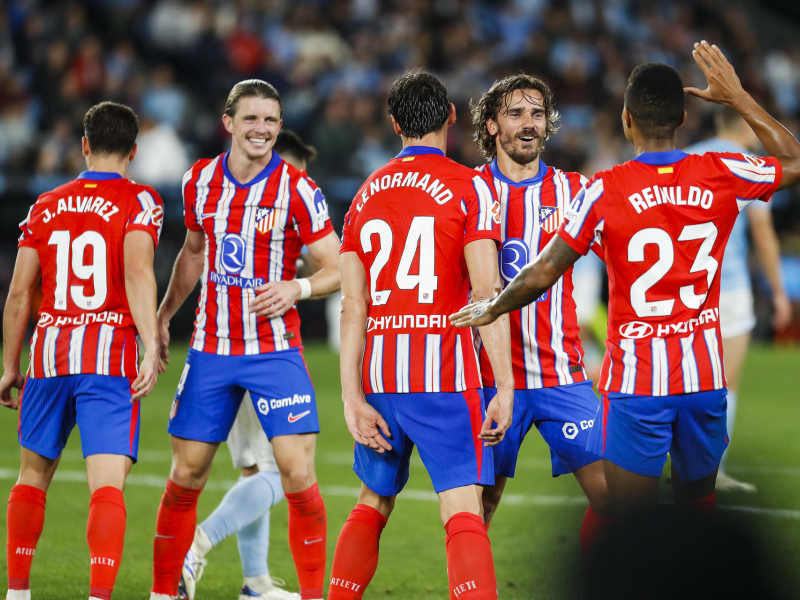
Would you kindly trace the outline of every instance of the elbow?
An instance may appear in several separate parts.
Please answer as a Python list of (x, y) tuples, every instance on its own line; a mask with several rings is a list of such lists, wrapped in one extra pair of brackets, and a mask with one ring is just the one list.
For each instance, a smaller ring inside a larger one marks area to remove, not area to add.
[(502, 285), (499, 279), (491, 285), (490, 284), (474, 287), (472, 289), (471, 293), (472, 301), (475, 302), (494, 298), (502, 292)]
[(356, 319), (361, 318), (366, 319), (367, 315), (367, 307), (363, 299), (352, 296), (347, 296), (343, 295), (341, 303), (341, 312), (342, 318), (351, 318)]

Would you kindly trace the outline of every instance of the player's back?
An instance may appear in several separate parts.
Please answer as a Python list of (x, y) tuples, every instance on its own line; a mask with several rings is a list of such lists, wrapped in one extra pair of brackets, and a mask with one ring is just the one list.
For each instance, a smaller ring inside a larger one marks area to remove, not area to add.
[(413, 145), (370, 176), (360, 189), (345, 220), (342, 252), (355, 251), (364, 265), (370, 292), (366, 348), (363, 367), (365, 393), (451, 392), (479, 388), (481, 383), (470, 331), (454, 329), (447, 318), (469, 301), (469, 276), (464, 255), (464, 245), (480, 239), (497, 239), (494, 196), (483, 176), (446, 158), (439, 150)]
[(84, 172), (75, 180), (39, 197), (21, 226), (20, 245), (37, 249), (41, 265), (43, 295), (37, 327), (31, 342), (31, 363), (29, 375), (34, 378), (81, 374), (97, 374), (132, 377), (138, 372), (138, 349), (135, 325), (131, 316), (125, 286), (124, 255), (124, 238), (127, 232), (138, 229), (148, 232), (157, 244), (163, 220), (163, 206), (159, 197), (152, 189), (110, 173)]
[(755, 199), (769, 199), (781, 179), (778, 160), (730, 153), (691, 155), (674, 151), (646, 154), (610, 170), (596, 174), (572, 205), (565, 232), (575, 239), (600, 238), (608, 265), (610, 294), (608, 350), (600, 382), (600, 390), (633, 394), (660, 396), (720, 389), (725, 386), (719, 330), (719, 266), (738, 212)]

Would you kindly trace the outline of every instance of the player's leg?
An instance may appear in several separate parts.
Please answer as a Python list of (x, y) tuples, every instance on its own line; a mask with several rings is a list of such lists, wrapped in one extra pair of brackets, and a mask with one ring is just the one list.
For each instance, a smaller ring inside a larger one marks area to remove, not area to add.
[(409, 461), (414, 446), (395, 417), (394, 412), (398, 400), (406, 397), (392, 394), (368, 394), (365, 400), (383, 416), (392, 434), (392, 438), (387, 440), (392, 447), (391, 451), (380, 453), (360, 444), (354, 444), (354, 471), (362, 482), (361, 490), (358, 502), (350, 514), (338, 538), (333, 561), (328, 600), (360, 600), (375, 573), (378, 563), (380, 537), (394, 506), (395, 497), (404, 488), (409, 476)]
[[(722, 341), (728, 394), (727, 395), (727, 415), (726, 419), (729, 442), (732, 438), (737, 409), (739, 382), (741, 373), (746, 357), (750, 342), (751, 336), (749, 332), (731, 337), (725, 337), (726, 329), (722, 328)], [(716, 484), (717, 488), (723, 491), (737, 491), (756, 492), (757, 488), (753, 484), (740, 481), (728, 475), (725, 468), (729, 451), (727, 449), (722, 458)]]
[(504, 476), (496, 475), (494, 485), (483, 486), (482, 499), (483, 516), (487, 531), (491, 524), (492, 520), (501, 500), (508, 478)]
[(673, 464), (671, 471), (672, 471), (672, 484), (675, 501), (678, 506), (691, 510), (712, 516), (716, 515), (716, 499), (715, 488), (717, 475), (717, 469), (709, 475), (694, 481), (682, 481)]
[(7, 508), (7, 553), (8, 585), (7, 600), (30, 600), (30, 573), (35, 550), (44, 525), (46, 494), (60, 460), (61, 453), (75, 424), (75, 411), (71, 388), (72, 378), (55, 377), (42, 379), (27, 379), (20, 400), (19, 440), (21, 448), (21, 461), (19, 478), (11, 491)]

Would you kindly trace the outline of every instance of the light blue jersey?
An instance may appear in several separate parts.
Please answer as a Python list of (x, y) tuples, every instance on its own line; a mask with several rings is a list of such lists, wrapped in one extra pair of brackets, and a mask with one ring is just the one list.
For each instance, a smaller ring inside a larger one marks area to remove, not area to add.
[[(742, 211), (736, 220), (723, 256), (723, 261), (720, 271), (720, 289), (721, 293), (743, 290), (751, 290), (751, 284), (748, 265), (748, 251), (749, 247), (747, 235), (748, 220), (747, 216), (748, 210), (769, 210), (769, 203), (757, 201), (749, 204), (747, 208)], [(707, 152), (724, 152), (749, 153), (746, 149), (731, 141), (719, 137), (715, 137), (686, 148), (685, 152), (693, 154), (703, 154)]]

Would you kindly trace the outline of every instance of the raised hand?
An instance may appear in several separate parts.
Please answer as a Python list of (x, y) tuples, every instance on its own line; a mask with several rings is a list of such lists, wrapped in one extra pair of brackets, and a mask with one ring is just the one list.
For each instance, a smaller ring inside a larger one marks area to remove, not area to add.
[(707, 79), (708, 87), (704, 90), (692, 87), (685, 87), (684, 92), (710, 102), (718, 103), (732, 106), (743, 97), (747, 95), (733, 67), (716, 45), (710, 45), (705, 40), (694, 44), (693, 57)]
[(476, 327), (490, 324), (498, 318), (490, 314), (489, 309), (493, 299), (487, 299), (470, 304), (461, 309), (458, 313), (452, 314), (449, 318), (452, 324), (457, 327)]

